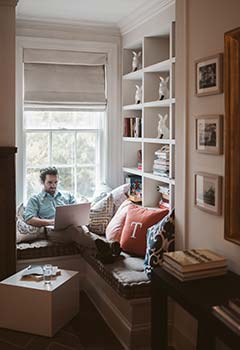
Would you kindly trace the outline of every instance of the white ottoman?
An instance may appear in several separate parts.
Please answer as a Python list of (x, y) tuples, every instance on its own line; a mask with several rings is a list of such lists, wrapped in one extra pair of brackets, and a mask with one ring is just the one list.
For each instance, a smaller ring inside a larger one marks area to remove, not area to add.
[(0, 282), (0, 327), (51, 337), (77, 314), (79, 309), (79, 273), (74, 271), (65, 270), (61, 270), (61, 274), (55, 277), (50, 284), (46, 284), (42, 281), (25, 280), (21, 279), (22, 271)]

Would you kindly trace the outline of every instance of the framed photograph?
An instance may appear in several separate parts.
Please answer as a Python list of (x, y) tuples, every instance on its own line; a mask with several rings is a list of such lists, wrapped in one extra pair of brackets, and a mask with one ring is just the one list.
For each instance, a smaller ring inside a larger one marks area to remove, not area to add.
[(197, 116), (195, 124), (196, 145), (196, 149), (198, 152), (218, 155), (223, 153), (223, 115), (207, 115), (205, 116)]
[(202, 172), (198, 172), (194, 174), (195, 189), (194, 198), (195, 206), (202, 210), (215, 215), (221, 215), (221, 211), (222, 193), (222, 177), (218, 175), (215, 175)]
[(199, 96), (209, 95), (214, 94), (218, 94), (223, 92), (223, 86), (222, 79), (223, 75), (222, 68), (223, 54), (218, 54), (213, 56), (212, 56), (198, 60), (195, 64), (196, 78), (196, 95)]

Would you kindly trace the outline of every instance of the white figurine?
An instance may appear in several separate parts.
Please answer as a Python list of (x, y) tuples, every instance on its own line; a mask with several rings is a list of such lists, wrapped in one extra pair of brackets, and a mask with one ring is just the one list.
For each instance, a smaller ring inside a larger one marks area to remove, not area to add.
[(159, 91), (159, 100), (168, 99), (169, 97), (169, 90), (167, 84), (168, 86), (169, 76), (164, 79), (164, 78), (160, 76)]
[(132, 62), (132, 72), (137, 71), (135, 70), (141, 69), (141, 60), (140, 58), (142, 53), (140, 50), (138, 53), (134, 51), (132, 51), (133, 55)]
[(142, 101), (142, 86), (136, 85), (135, 101), (135, 104), (140, 104)]
[(158, 126), (158, 131), (157, 138), (162, 139), (162, 138), (165, 139), (169, 138), (169, 129), (166, 124), (168, 116), (168, 114), (165, 114), (164, 117), (160, 114), (158, 114), (159, 119)]

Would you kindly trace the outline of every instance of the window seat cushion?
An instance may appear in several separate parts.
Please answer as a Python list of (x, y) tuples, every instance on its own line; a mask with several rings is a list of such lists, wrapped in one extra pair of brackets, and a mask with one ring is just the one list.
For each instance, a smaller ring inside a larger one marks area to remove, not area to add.
[(35, 240), (37, 241), (26, 243), (17, 243), (16, 248), (17, 246), (17, 258), (18, 260), (29, 259), (49, 257), (53, 257), (71, 255), (79, 254), (80, 250), (75, 243), (61, 244), (54, 243), (48, 240)]
[(91, 266), (107, 283), (111, 285), (114, 290), (116, 290), (119, 295), (127, 299), (133, 299), (137, 298), (150, 297), (150, 281), (144, 271), (144, 259), (139, 257), (134, 257), (126, 253), (122, 252), (115, 262), (111, 264), (104, 264), (100, 261), (96, 259), (97, 258), (86, 250), (81, 252), (84, 258)]

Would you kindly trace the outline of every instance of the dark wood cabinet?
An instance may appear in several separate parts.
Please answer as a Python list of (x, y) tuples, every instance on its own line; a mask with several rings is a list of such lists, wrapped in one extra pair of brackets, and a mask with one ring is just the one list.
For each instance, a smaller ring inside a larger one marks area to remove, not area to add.
[(212, 306), (224, 304), (232, 297), (240, 296), (240, 276), (234, 273), (229, 271), (226, 275), (218, 277), (202, 279), (185, 282), (181, 282), (161, 268), (156, 268), (152, 274), (152, 350), (167, 350), (167, 341), (168, 337), (167, 330), (168, 305), (167, 300), (170, 297), (179, 304), (198, 321), (197, 350), (215, 350), (215, 337), (220, 339), (228, 346), (232, 349), (236, 350), (240, 350), (240, 337), (227, 326), (212, 314)]
[(0, 234), (0, 280), (1, 280), (12, 274), (16, 271), (16, 211), (15, 188), (15, 159), (16, 147), (0, 147), (0, 221), (1, 225)]

